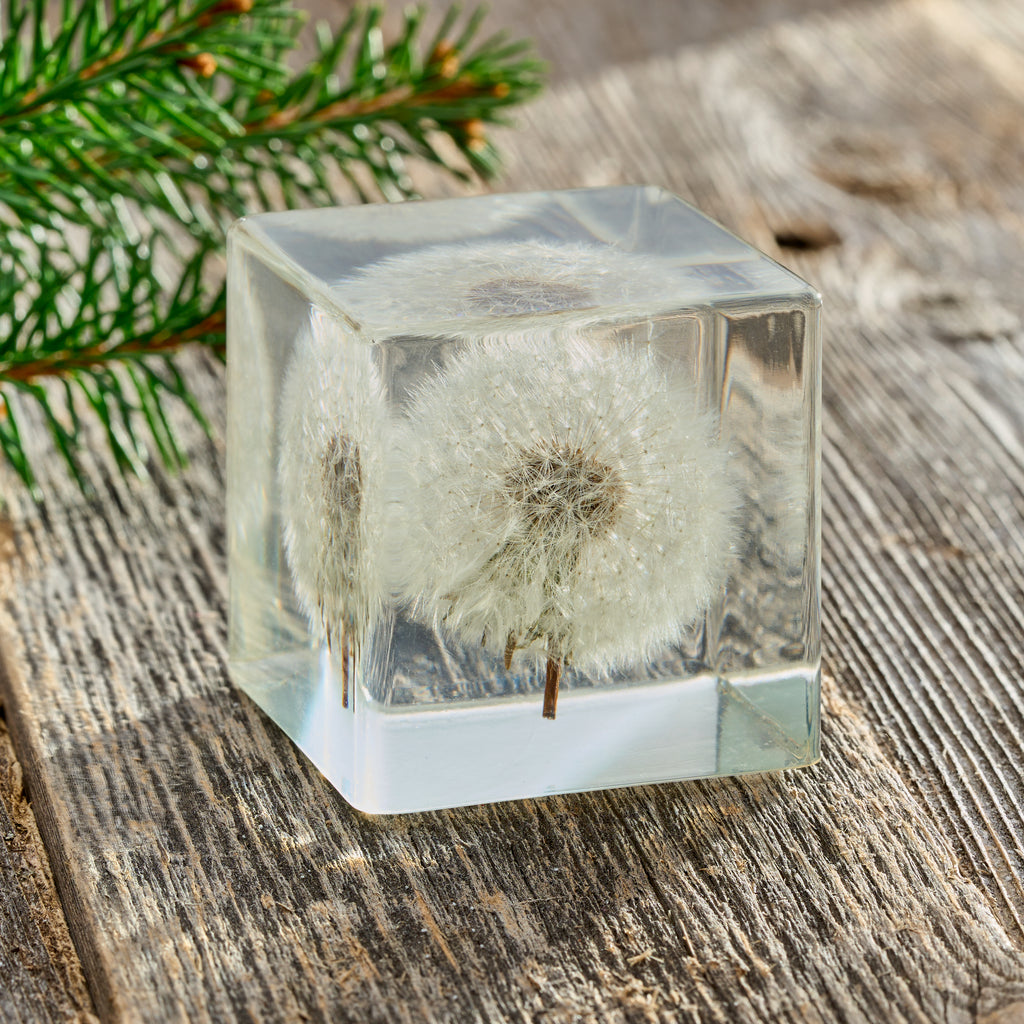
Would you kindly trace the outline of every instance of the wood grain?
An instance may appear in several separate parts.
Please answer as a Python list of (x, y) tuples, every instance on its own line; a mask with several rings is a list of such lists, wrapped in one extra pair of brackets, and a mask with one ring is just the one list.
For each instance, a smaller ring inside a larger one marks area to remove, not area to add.
[[(716, 0), (712, 3), (689, 0), (634, 0), (629, 4), (597, 0), (509, 0), (491, 6), (487, 24), (492, 30), (503, 29), (518, 37), (527, 36), (533, 39), (540, 57), (549, 63), (550, 80), (557, 83), (588, 78), (600, 73), (611, 64), (627, 64), (644, 60), (655, 54), (672, 53), (684, 46), (698, 46), (817, 11), (836, 10), (851, 6), (851, 0)], [(305, 37), (308, 41), (307, 55), (313, 53), (313, 23), (318, 20), (337, 24), (341, 10), (353, 6), (351, 0), (302, 0), (300, 5), (311, 14)], [(386, 30), (399, 27), (401, 6), (389, 6), (383, 25)], [(428, 29), (439, 21), (446, 4), (435, 4), (427, 20)], [(853, 0), (864, 5), (877, 0)]]
[(66, 922), (56, 894), (46, 855), (23, 789), (21, 767), (16, 760), (5, 723), (0, 716), (0, 980), (0, 1020), (14, 1024), (95, 1024), (90, 1001), (81, 967), (67, 931)]
[[(825, 622), (828, 671), (823, 764), (780, 776), (637, 789), (372, 820), (351, 810), (226, 677), (223, 451), (192, 433), (190, 471), (126, 486), (97, 455), (102, 495), (85, 502), (54, 476), (46, 505), (31, 508), (5, 477), (7, 550), (0, 562), (1, 688), (65, 908), (100, 1015), (107, 1020), (520, 1021), (1013, 1021), (1024, 999), (1021, 741), (1024, 736), (1024, 468), (1021, 121), (1024, 110), (1024, 12), (1014, 3), (918, 0), (784, 22), (700, 49), (688, 48), (563, 84), (535, 105), (503, 143), (511, 158), (507, 189), (649, 180), (676, 190), (791, 265), (825, 292)], [(199, 357), (189, 369), (209, 408), (224, 402), (220, 371)]]
[[(642, 180), (645, 166), (656, 165), (664, 182), (811, 279), (826, 295), (824, 560), (826, 649), (843, 690), (861, 704), (920, 796), (946, 826), (1018, 942), (1024, 938), (1024, 837), (1020, 753), (1024, 729), (1022, 610), (1024, 606), (1022, 408), (1024, 402), (1022, 201), (1018, 181), (1024, 155), (1024, 76), (1019, 71), (1024, 22), (1019, 4), (958, 5), (939, 0), (783, 26), (745, 45), (661, 61), (560, 92), (561, 117), (539, 116), (522, 139), (508, 138), (518, 160), (514, 173), (531, 185)], [(602, 117), (619, 125), (619, 145), (610, 152), (607, 132), (592, 130)], [(561, 157), (557, 170), (535, 156), (557, 143)], [(681, 132), (691, 157), (676, 157)]]

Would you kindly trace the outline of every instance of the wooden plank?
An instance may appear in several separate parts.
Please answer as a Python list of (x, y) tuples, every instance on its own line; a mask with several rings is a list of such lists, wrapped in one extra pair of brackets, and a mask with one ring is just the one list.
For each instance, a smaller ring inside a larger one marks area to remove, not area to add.
[[(56, 728), (62, 716), (19, 717), (26, 736), (49, 736), (45, 762), (31, 765), (34, 775), (59, 777), (44, 816), (51, 833), (67, 835), (64, 885), (80, 905), (72, 923), (107, 1020), (303, 1019), (357, 1021), (572, 1020), (966, 1020), (1024, 997), (1020, 960), (976, 887), (963, 877), (944, 837), (922, 811), (862, 724), (829, 686), (826, 765), (774, 778), (649, 788), (393, 819), (367, 819), (348, 809), (257, 712), (227, 689), (221, 666), (197, 680), (181, 670), (189, 657), (219, 652), (214, 633), (179, 654), (151, 641), (106, 666), (88, 638), (102, 623), (89, 611), (103, 584), (79, 582), (83, 608), (66, 629), (81, 671), (75, 736)], [(140, 573), (158, 541), (129, 513), (127, 572)], [(127, 612), (121, 637), (160, 635), (152, 614)], [(53, 677), (44, 670), (29, 685), (12, 674), (6, 683), (27, 709), (32, 691)], [(55, 524), (46, 539), (71, 545), (76, 527)], [(180, 565), (168, 583), (172, 590), (196, 581), (197, 574)]]
[(925, 803), (944, 825), (1018, 943), (1024, 938), (1024, 837), (1020, 759), (1024, 714), (1022, 453), (1022, 198), (1021, 194), (1024, 20), (1019, 3), (960, 4), (941, 1), (894, 6), (845, 18), (782, 26), (752, 42), (694, 58), (666, 59), (559, 93), (560, 114), (538, 109), (522, 137), (510, 136), (516, 178), (530, 187), (643, 180), (651, 177), (685, 195), (816, 283), (826, 296), (824, 581), (827, 654), (845, 693), (860, 703)]
[(69, 937), (44, 850), (22, 787), (22, 775), (3, 720), (0, 716), (0, 982), (0, 1020), (14, 1024), (49, 1024), (53, 1022), (88, 1024), (95, 1021), (79, 960)]
[[(1011, 133), (986, 147), (980, 119), (1019, 116), (1024, 94), (1014, 73), (1024, 13), (1000, 4), (904, 3), (769, 29), (733, 42), (617, 69), (562, 87), (533, 107), (511, 146), (510, 188), (649, 179), (691, 196), (739, 231), (776, 251), (824, 289), (829, 302), (826, 378), (826, 617), (828, 665), (824, 764), (788, 775), (638, 789), (389, 819), (369, 819), (349, 809), (225, 676), (222, 450), (192, 435), (193, 467), (180, 478), (126, 486), (101, 461), (102, 498), (86, 503), (55, 478), (41, 510), (12, 495), (0, 576), (3, 692), (70, 923), (100, 1012), (107, 1020), (556, 1021), (976, 1021), (1008, 1024), (1024, 996), (1024, 963), (1019, 950), (1020, 739), (1024, 485), (1019, 338), (1020, 206)], [(223, 401), (220, 374), (199, 358), (191, 371), (210, 408)]]

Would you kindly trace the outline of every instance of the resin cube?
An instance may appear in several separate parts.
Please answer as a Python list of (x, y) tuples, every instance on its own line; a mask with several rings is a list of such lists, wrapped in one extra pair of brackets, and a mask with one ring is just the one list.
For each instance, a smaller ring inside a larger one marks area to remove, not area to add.
[(228, 512), (231, 670), (234, 678), (356, 808), (375, 813), (400, 812), (628, 785), (788, 768), (817, 760), (819, 723), (819, 296), (811, 287), (683, 202), (656, 188), (621, 187), (259, 215), (238, 222), (230, 235), (228, 285)]

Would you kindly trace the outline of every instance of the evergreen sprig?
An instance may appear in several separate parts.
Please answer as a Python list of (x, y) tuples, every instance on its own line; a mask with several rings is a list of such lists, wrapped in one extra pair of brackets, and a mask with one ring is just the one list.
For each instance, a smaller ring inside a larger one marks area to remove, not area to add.
[(295, 73), (287, 65), (302, 19), (285, 0), (64, 0), (56, 29), (49, 30), (47, 0), (9, 0), (0, 30), (0, 449), (28, 487), (37, 488), (21, 427), (26, 400), (40, 409), (56, 448), (83, 489), (89, 484), (78, 457), (80, 421), (90, 410), (98, 419), (121, 469), (141, 472), (150, 441), (168, 465), (185, 460), (165, 409), (167, 398), (181, 399), (205, 425), (201, 411), (172, 358), (185, 345), (199, 343), (222, 352), (225, 320), (220, 256), (227, 224), (240, 215), (264, 208), (332, 205), (347, 184), (362, 201), (413, 197), (406, 158), (424, 159), (463, 179), (493, 176), (499, 160), (486, 131), (541, 88), (542, 69), (527, 41), (509, 41), (501, 34), (479, 39), (483, 12), (450, 8), (426, 42), (423, 9), (408, 10), (395, 40), (384, 41), (380, 6), (354, 8), (337, 32), (319, 28), (315, 58)]

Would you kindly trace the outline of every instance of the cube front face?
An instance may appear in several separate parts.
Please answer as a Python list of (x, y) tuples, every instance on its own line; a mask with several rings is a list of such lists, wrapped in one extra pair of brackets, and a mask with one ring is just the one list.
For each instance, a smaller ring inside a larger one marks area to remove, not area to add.
[(231, 674), (354, 806), (376, 814), (807, 765), (818, 757), (819, 661), (819, 298), (810, 287), (672, 196), (653, 188), (628, 187), (263, 215), (236, 224), (229, 245), (228, 383), (228, 512)]

